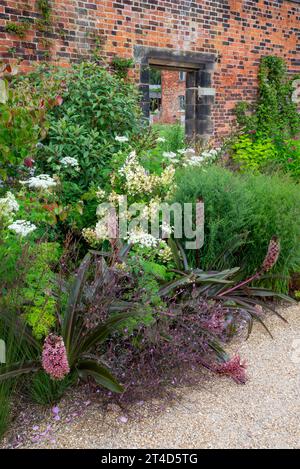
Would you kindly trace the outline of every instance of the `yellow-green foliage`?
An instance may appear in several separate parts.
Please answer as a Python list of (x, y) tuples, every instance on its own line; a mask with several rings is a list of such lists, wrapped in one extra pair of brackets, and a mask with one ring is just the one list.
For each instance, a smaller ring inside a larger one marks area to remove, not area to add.
[(42, 243), (36, 247), (37, 251), (35, 259), (32, 266), (26, 274), (26, 285), (23, 289), (24, 309), (26, 321), (32, 327), (34, 336), (39, 339), (43, 338), (48, 334), (50, 330), (55, 324), (55, 307), (56, 303), (52, 293), (55, 286), (54, 282), (55, 278), (55, 274), (51, 268), (58, 262), (60, 256), (61, 250), (58, 243)]
[(232, 147), (234, 152), (232, 155), (233, 160), (239, 163), (241, 170), (250, 170), (256, 172), (260, 170), (264, 165), (276, 160), (277, 152), (274, 144), (271, 139), (266, 137), (256, 140), (251, 139), (250, 135), (241, 135)]

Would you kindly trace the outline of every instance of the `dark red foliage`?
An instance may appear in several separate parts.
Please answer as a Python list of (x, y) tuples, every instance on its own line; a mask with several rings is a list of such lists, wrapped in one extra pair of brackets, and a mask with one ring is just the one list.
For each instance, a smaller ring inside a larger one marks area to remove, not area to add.
[[(215, 302), (208, 303), (203, 299), (199, 304), (198, 310), (182, 311), (175, 317), (168, 315), (161, 315), (153, 327), (141, 327), (139, 331), (126, 338), (115, 337), (111, 339), (104, 357), (105, 363), (109, 364), (119, 380), (125, 386), (125, 392), (120, 396), (115, 396), (119, 402), (127, 403), (156, 397), (170, 391), (172, 385), (196, 383), (204, 375), (198, 372), (202, 366), (213, 371), (221, 372), (218, 364), (220, 360), (229, 359), (226, 355), (216, 352), (216, 347), (228, 338), (227, 328), (232, 322), (223, 306)], [(234, 361), (236, 367), (226, 373), (237, 381), (239, 368)], [(243, 382), (241, 372), (239, 382)]]

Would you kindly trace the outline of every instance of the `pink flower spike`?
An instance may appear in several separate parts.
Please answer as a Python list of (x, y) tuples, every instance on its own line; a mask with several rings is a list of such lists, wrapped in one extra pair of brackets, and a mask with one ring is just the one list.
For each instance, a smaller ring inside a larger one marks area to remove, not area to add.
[(70, 368), (68, 362), (67, 352), (64, 343), (63, 338), (54, 334), (50, 334), (45, 338), (42, 354), (42, 365), (47, 374), (48, 374), (54, 379), (58, 380), (62, 380), (66, 375), (70, 373)]

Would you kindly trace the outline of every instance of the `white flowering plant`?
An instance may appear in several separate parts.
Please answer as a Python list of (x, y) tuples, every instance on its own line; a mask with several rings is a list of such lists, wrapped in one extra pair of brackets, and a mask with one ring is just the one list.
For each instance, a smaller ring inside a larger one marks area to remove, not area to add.
[(177, 152), (163, 152), (162, 156), (163, 158), (163, 162), (167, 165), (173, 165), (176, 167), (203, 166), (214, 164), (222, 154), (222, 149), (218, 148), (202, 149), (196, 153), (195, 149), (190, 147), (177, 150)]
[(32, 223), (28, 221), (24, 220), (16, 220), (7, 227), (10, 230), (15, 232), (16, 234), (22, 236), (20, 237), (25, 237), (32, 232), (36, 230), (37, 226)]
[[(115, 169), (111, 176), (111, 188), (106, 191), (102, 189), (97, 191), (98, 200), (101, 202), (97, 210), (98, 221), (94, 227), (85, 228), (82, 233), (87, 242), (94, 247), (99, 247), (103, 241), (110, 241), (110, 238), (118, 237), (116, 221), (111, 214), (111, 207), (119, 209), (125, 195), (128, 206), (135, 206), (140, 205), (142, 208), (140, 215), (141, 225), (157, 215), (159, 218), (159, 212), (160, 206), (170, 195), (175, 188), (175, 170), (171, 165), (164, 169), (158, 174), (151, 172), (145, 168), (142, 162), (142, 157), (133, 150), (127, 155), (118, 153), (119, 161), (115, 166)], [(123, 237), (123, 241), (128, 243), (132, 248), (132, 252), (139, 252), (140, 255), (144, 252), (145, 259), (149, 257), (149, 251), (154, 254), (153, 259), (162, 264), (166, 264), (170, 262), (172, 257), (170, 248), (164, 240), (158, 237), (155, 237), (140, 227), (133, 230), (130, 229)], [(129, 221), (132, 219), (133, 213), (129, 210), (126, 214)], [(102, 202), (109, 202), (109, 207), (103, 206)], [(162, 226), (162, 220), (158, 221)]]
[(12, 221), (14, 217), (16, 212), (18, 212), (19, 208), (19, 204), (16, 199), (13, 193), (9, 191), (5, 194), (5, 196), (1, 198), (0, 199), (0, 227), (2, 224), (2, 226)]
[(56, 180), (51, 176), (47, 174), (38, 174), (40, 175), (33, 176), (28, 179), (24, 181), (20, 181), (21, 184), (28, 187), (30, 189), (32, 189), (38, 191), (45, 191), (47, 192), (57, 186), (57, 180)]

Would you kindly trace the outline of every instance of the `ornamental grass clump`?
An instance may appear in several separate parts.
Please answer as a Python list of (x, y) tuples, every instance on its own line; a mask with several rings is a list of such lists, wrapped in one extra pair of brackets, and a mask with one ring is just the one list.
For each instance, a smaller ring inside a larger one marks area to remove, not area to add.
[(175, 195), (171, 200), (182, 203), (203, 200), (205, 209), (204, 244), (200, 250), (187, 250), (187, 256), (192, 266), (201, 268), (205, 270), (221, 270), (240, 265), (242, 278), (248, 278), (258, 271), (264, 262), (266, 247), (272, 237), (277, 236), (280, 241), (280, 254), (275, 265), (256, 280), (261, 286), (265, 286), (284, 293), (288, 293), (291, 274), (300, 270), (300, 195), (299, 186), (287, 177), (233, 173), (221, 167), (212, 166), (204, 168), (195, 167), (183, 169), (177, 172), (176, 183), (177, 187)]

